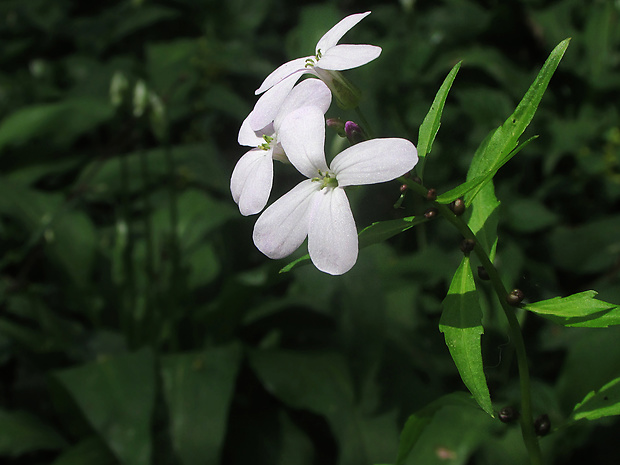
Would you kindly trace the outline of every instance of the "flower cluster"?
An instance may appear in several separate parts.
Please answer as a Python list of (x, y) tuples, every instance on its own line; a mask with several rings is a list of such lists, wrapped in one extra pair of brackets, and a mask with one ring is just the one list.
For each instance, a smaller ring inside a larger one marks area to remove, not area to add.
[[(317, 42), (315, 55), (296, 59), (282, 65), (269, 75), (255, 93), (262, 95), (240, 128), (238, 143), (252, 147), (238, 162), (231, 177), (231, 193), (243, 216), (259, 213), (267, 205), (273, 182), (273, 160), (292, 164), (306, 179), (264, 210), (255, 224), (253, 238), (256, 247), (268, 257), (276, 259), (291, 255), (307, 238), (310, 258), (318, 270), (335, 275), (346, 273), (356, 263), (358, 252), (357, 230), (344, 187), (389, 181), (411, 170), (418, 161), (416, 147), (408, 140), (396, 138), (364, 140), (339, 153), (328, 166), (324, 151), (326, 122), (325, 117), (333, 96), (344, 109), (357, 106), (359, 95), (339, 72), (366, 64), (381, 55), (381, 47), (369, 45), (337, 45), (343, 35), (371, 12), (346, 16)], [(310, 74), (313, 78), (306, 79), (297, 84), (303, 74)]]

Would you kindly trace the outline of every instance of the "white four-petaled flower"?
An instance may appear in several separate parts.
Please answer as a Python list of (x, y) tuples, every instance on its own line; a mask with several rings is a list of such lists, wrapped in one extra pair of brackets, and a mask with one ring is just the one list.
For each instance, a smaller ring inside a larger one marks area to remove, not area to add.
[(270, 258), (282, 258), (292, 253), (308, 238), (308, 249), (311, 260), (318, 269), (333, 275), (339, 275), (348, 271), (356, 263), (358, 252), (358, 240), (356, 226), (344, 188), (348, 186), (371, 184), (392, 180), (412, 169), (418, 161), (417, 150), (409, 140), (396, 138), (367, 140), (348, 148), (336, 156), (328, 167), (324, 155), (325, 122), (323, 113), (317, 107), (307, 106), (296, 110), (288, 115), (279, 128), (280, 141), (291, 163), (307, 178), (267, 208), (258, 219), (254, 227), (253, 240), (258, 249)]
[(281, 146), (278, 134), (281, 124), (290, 113), (299, 108), (306, 106), (314, 106), (324, 115), (331, 103), (331, 93), (325, 84), (319, 79), (306, 79), (294, 88), (284, 101), (274, 120), (266, 127), (258, 131), (253, 131), (249, 124), (252, 112), (242, 124), (238, 137), (239, 145), (254, 147), (240, 158), (233, 171), (230, 184), (231, 191), (233, 198), (239, 207), (241, 214), (245, 216), (255, 214), (261, 211), (267, 203), (273, 183), (273, 164), (272, 159), (287, 162), (287, 158)]
[(332, 88), (334, 81), (341, 82), (336, 72), (355, 68), (361, 66), (377, 58), (381, 52), (381, 47), (370, 45), (355, 45), (343, 44), (337, 45), (338, 41), (352, 28), (371, 12), (368, 12), (350, 15), (343, 19), (325, 34), (318, 42), (315, 49), (315, 55), (295, 59), (280, 66), (270, 74), (256, 91), (256, 95), (266, 92), (258, 101), (250, 117), (249, 124), (253, 130), (259, 130), (267, 125), (274, 119), (279, 107), (303, 73), (313, 74), (323, 80)]

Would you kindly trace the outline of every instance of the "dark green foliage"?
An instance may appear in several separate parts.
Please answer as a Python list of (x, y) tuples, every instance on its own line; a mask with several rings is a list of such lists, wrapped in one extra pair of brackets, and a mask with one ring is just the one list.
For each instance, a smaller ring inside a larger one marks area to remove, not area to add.
[[(381, 45), (380, 59), (346, 74), (363, 92), (361, 107), (377, 137), (407, 137), (424, 152), (424, 185), (435, 188), (443, 205), (464, 196), (464, 219), (497, 266), (507, 288), (524, 290), (523, 308), (514, 308), (522, 324), (532, 373), (534, 416), (548, 414), (552, 430), (541, 441), (547, 463), (616, 465), (620, 456), (614, 441), (620, 431), (618, 304), (620, 300), (620, 68), (620, 10), (617, 1), (543, 0), (497, 1), (483, 0), (330, 2), (145, 0), (82, 1), (6, 0), (0, 2), (0, 461), (9, 464), (323, 465), (469, 463), (523, 464), (527, 459), (519, 428), (492, 418), (466, 393), (469, 386), (486, 412), (519, 403), (519, 384), (506, 323), (489, 282), (474, 279), (475, 255), (463, 259), (459, 236), (441, 218), (425, 219), (430, 204), (392, 183), (348, 191), (363, 248), (356, 266), (343, 277), (326, 276), (309, 265), (278, 272), (306, 251), (281, 261), (270, 261), (254, 248), (251, 236), (255, 217), (241, 217), (229, 193), (230, 172), (246, 148), (236, 144), (239, 126), (256, 101), (254, 90), (278, 64), (312, 52), (317, 39), (346, 14), (373, 10), (342, 42)], [(300, 179), (294, 171), (278, 164), (273, 201)], [(527, 93), (550, 54), (553, 58), (541, 85)], [(468, 346), (456, 349), (457, 368), (444, 341), (460, 339)], [(357, 119), (333, 105), (327, 116)], [(344, 142), (328, 131), (327, 152)], [(142, 86), (142, 100), (134, 103), (134, 89)], [(458, 376), (464, 363), (470, 376)]]

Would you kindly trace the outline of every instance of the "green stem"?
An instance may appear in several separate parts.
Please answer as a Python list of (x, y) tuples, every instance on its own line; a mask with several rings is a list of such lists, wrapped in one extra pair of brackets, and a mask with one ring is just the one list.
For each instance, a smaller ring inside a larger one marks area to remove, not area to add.
[(356, 113), (362, 126), (366, 132), (367, 135), (369, 139), (373, 139), (373, 132), (371, 127), (364, 115), (361, 109), (358, 104), (355, 108)]
[[(466, 239), (472, 239), (475, 243), (474, 251), (488, 274), (492, 285), (508, 321), (510, 337), (514, 345), (520, 379), (521, 401), (521, 413), (520, 420), (523, 438), (532, 465), (543, 465), (542, 456), (538, 439), (535, 433), (532, 410), (531, 385), (526, 351), (520, 325), (512, 307), (506, 302), (507, 291), (497, 270), (486, 252), (476, 239), (475, 234), (461, 218), (453, 213), (451, 209), (446, 205), (433, 202), (439, 213), (451, 223), (461, 234)], [(402, 177), (398, 181), (407, 185), (409, 189), (426, 198), (428, 189), (410, 179)]]

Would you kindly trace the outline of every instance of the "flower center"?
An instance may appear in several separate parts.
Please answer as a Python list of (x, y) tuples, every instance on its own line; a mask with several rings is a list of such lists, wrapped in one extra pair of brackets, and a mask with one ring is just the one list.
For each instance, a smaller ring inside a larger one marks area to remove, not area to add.
[(315, 66), (316, 62), (317, 62), (321, 59), (322, 53), (320, 49), (316, 53), (315, 57), (311, 57), (305, 60), (306, 61), (305, 68), (310, 68)]
[(263, 135), (263, 139), (265, 140), (265, 143), (258, 145), (258, 149), (259, 148), (266, 151), (270, 149), (271, 147), (271, 142), (273, 141), (274, 137)]
[(327, 172), (323, 172), (320, 170), (318, 170), (319, 176), (317, 177), (311, 178), (311, 182), (319, 182), (321, 190), (326, 187), (334, 188), (338, 186), (338, 182), (334, 174)]

